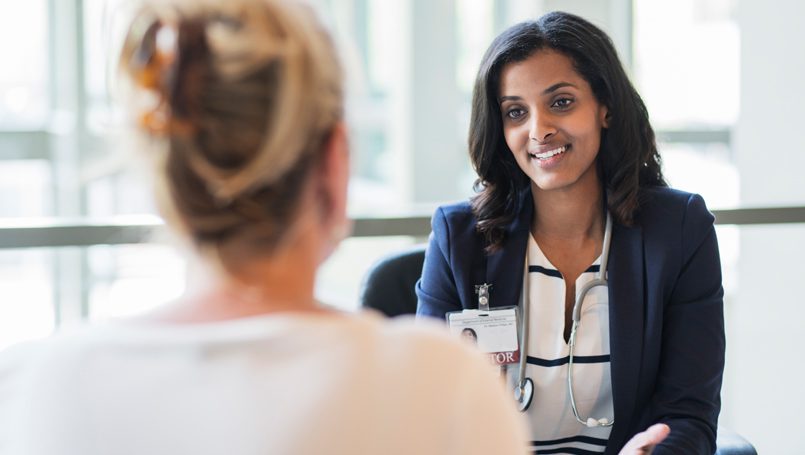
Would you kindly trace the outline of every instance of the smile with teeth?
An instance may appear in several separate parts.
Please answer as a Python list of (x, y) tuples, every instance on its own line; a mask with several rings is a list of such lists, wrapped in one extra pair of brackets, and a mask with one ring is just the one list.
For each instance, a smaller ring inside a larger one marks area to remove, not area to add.
[(566, 146), (562, 146), (548, 151), (537, 153), (530, 153), (529, 151), (529, 156), (540, 160), (546, 160), (550, 158), (565, 152), (568, 148)]

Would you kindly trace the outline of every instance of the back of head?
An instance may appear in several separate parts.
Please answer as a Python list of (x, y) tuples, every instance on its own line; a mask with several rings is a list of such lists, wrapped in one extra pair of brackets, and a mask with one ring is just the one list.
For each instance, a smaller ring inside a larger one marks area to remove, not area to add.
[(309, 7), (294, 1), (270, 0), (155, 0), (146, 3), (139, 11), (128, 32), (120, 58), (119, 68), (132, 84), (132, 109), (147, 140), (146, 153), (154, 168), (158, 207), (168, 223), (191, 239), (198, 248), (221, 252), (263, 254), (278, 247), (297, 214), (299, 198), (312, 170), (320, 161), (322, 147), (343, 115), (342, 75), (331, 39)]

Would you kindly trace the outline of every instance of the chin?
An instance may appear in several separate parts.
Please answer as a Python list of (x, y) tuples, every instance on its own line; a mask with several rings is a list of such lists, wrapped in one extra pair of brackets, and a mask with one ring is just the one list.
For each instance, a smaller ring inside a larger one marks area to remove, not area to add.
[(568, 181), (554, 178), (546, 179), (541, 179), (532, 179), (531, 183), (532, 189), (539, 191), (552, 191), (561, 190), (570, 187), (573, 183)]

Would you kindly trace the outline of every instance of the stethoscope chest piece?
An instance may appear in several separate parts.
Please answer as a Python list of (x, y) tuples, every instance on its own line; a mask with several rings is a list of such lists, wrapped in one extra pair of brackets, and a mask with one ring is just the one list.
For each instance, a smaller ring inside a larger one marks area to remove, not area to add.
[(532, 380), (529, 378), (525, 378), (514, 390), (515, 398), (520, 412), (525, 412), (529, 407), (533, 398), (534, 388)]

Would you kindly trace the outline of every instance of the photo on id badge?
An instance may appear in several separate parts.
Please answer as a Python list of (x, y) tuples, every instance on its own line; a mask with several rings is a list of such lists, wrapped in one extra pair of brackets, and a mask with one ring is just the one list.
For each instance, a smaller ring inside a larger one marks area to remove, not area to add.
[(483, 352), (487, 353), (492, 361), (499, 365), (503, 365), (515, 363), (519, 360), (519, 355), (517, 331), (517, 311), (516, 307), (489, 310), (491, 311), (470, 310), (448, 313), (447, 318), (450, 332), (463, 340), (476, 346)]

